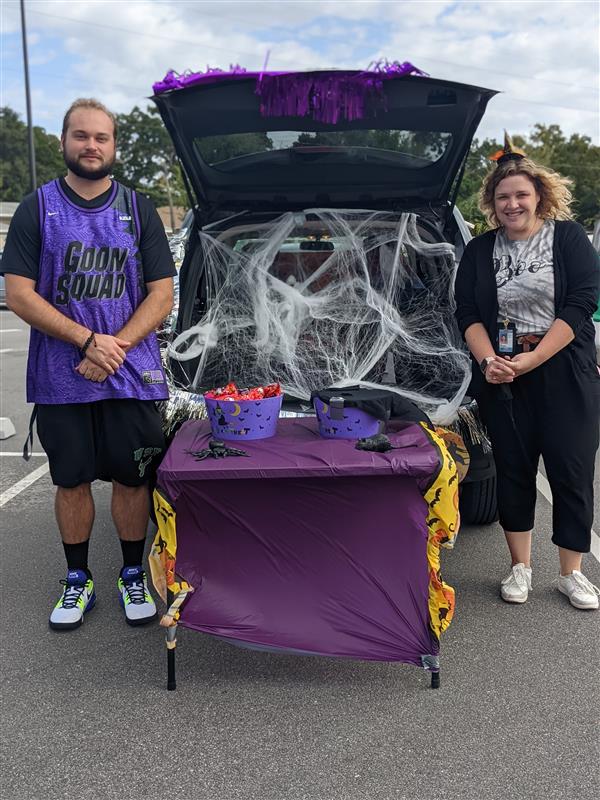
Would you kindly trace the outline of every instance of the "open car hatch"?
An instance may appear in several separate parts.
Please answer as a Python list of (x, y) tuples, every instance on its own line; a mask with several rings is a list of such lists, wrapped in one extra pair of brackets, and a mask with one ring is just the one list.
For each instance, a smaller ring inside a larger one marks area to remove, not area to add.
[[(162, 89), (153, 96), (187, 174), (199, 206), (206, 210), (287, 210), (313, 208), (404, 208), (425, 204), (446, 205), (488, 101), (496, 92), (492, 90), (415, 75), (384, 76), (356, 71), (321, 71), (306, 73), (288, 73), (290, 85), (311, 86), (302, 116), (298, 112), (298, 103), (266, 111), (260, 92), (265, 77), (251, 72), (201, 74), (181, 87)], [(333, 122), (314, 112), (319, 100), (319, 86), (323, 94), (343, 81), (345, 87), (365, 81), (365, 75), (377, 84), (377, 91), (364, 98), (359, 117), (343, 110)]]

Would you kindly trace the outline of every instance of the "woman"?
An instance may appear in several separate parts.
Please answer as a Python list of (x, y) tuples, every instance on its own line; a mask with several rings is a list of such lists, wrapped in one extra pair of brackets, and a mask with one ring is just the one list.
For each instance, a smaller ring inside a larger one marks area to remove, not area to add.
[(558, 588), (577, 609), (598, 609), (600, 590), (581, 573), (582, 554), (590, 550), (593, 515), (594, 461), (599, 442), (600, 376), (596, 363), (592, 317), (600, 289), (600, 267), (597, 256), (581, 226), (571, 220), (570, 203), (572, 199), (567, 180), (512, 150), (509, 139), (494, 170), (485, 178), (480, 194), (480, 205), (492, 229), (468, 243), (456, 277), (457, 319), (475, 364), (471, 387), (491, 439), (496, 464), (499, 514), (512, 560), (511, 572), (501, 583), (501, 598), (510, 603), (525, 603), (531, 586), (531, 544), (536, 496), (536, 472), (541, 454), (553, 495), (553, 541), (559, 548), (560, 573)]

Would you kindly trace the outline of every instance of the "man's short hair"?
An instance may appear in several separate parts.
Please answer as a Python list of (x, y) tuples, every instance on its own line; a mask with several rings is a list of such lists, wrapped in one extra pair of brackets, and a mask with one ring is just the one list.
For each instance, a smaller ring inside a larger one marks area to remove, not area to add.
[(117, 120), (116, 115), (112, 112), (103, 104), (99, 101), (93, 98), (78, 98), (70, 106), (64, 116), (62, 130), (62, 138), (66, 135), (71, 114), (78, 109), (91, 109), (101, 111), (107, 115), (111, 120), (113, 124), (113, 135), (116, 142), (117, 136)]

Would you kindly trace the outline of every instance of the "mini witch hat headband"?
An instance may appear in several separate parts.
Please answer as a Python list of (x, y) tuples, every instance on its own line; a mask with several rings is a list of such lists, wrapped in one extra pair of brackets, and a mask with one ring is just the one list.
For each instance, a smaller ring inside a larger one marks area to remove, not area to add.
[(505, 129), (504, 134), (504, 148), (498, 151), (489, 156), (489, 159), (496, 162), (498, 166), (509, 161), (518, 161), (526, 157), (526, 155), (524, 151), (514, 145), (511, 138)]

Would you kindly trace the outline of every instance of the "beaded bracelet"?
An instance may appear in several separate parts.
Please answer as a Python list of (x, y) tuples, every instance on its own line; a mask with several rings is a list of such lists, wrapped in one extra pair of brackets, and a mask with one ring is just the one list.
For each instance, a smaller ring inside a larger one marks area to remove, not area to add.
[(95, 335), (93, 331), (88, 338), (86, 340), (84, 344), (80, 350), (81, 357), (85, 356), (87, 350), (92, 342), (95, 346)]

